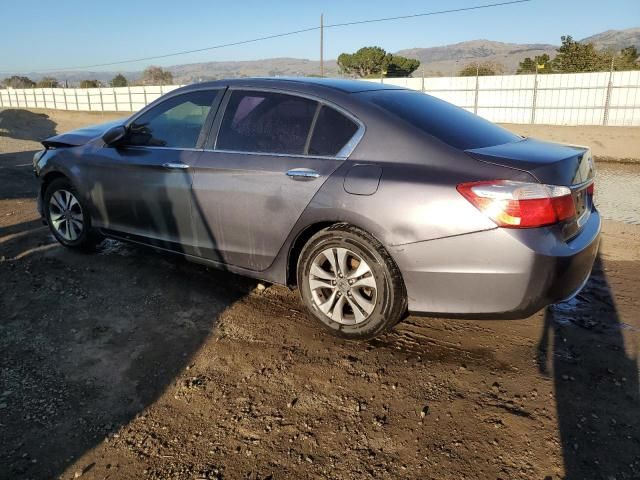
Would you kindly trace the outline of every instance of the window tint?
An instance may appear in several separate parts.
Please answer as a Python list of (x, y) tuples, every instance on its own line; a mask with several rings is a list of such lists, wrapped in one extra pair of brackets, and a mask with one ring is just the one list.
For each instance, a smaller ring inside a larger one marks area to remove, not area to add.
[(234, 91), (227, 105), (216, 143), (216, 149), (249, 152), (303, 154), (305, 149), (310, 128), (318, 103), (309, 99), (278, 93), (268, 92)]
[(192, 148), (196, 146), (199, 135), (218, 91), (212, 90), (188, 93), (171, 98), (160, 104), (139, 117), (129, 128), (128, 144), (139, 146), (155, 146), (179, 148)]
[(378, 105), (390, 113), (406, 121), (427, 133), (452, 146), (463, 150), (497, 145), (517, 141), (522, 138), (505, 129), (452, 104), (423, 93), (403, 90), (388, 90), (363, 93), (372, 102)]
[(357, 124), (333, 108), (323, 106), (317, 118), (308, 153), (312, 155), (335, 156), (353, 136), (356, 132), (358, 128)]

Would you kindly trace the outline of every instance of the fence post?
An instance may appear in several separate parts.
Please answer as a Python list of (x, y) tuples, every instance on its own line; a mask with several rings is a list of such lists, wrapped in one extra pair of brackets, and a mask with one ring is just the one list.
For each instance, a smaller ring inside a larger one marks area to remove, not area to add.
[(538, 78), (538, 68), (536, 63), (536, 67), (534, 79), (533, 95), (532, 102), (532, 108), (530, 124), (535, 124), (535, 115), (537, 100)]
[(102, 91), (102, 87), (99, 87), (99, 92), (100, 102), (101, 112), (104, 112), (103, 95)]
[(146, 86), (143, 87), (144, 97), (144, 101), (145, 107), (148, 103), (147, 96)]
[(132, 104), (131, 87), (129, 86), (127, 86), (128, 90), (129, 109), (130, 113), (131, 112), (133, 111)]
[(612, 56), (611, 64), (605, 98), (605, 102), (603, 116), (603, 125), (607, 127), (609, 120), (609, 112), (611, 99), (612, 87), (613, 87), (612, 83), (612, 79), (614, 64), (614, 57)]
[(67, 94), (66, 89), (65, 87), (63, 90), (64, 103), (65, 111), (68, 110)]
[(424, 67), (422, 70), (421, 88), (422, 93), (425, 93), (425, 76)]
[(54, 109), (57, 109), (57, 102), (55, 92), (52, 88), (52, 94), (54, 106)]
[(479, 87), (479, 65), (477, 65), (476, 80), (475, 85), (475, 89), (474, 110), (474, 114), (478, 115), (477, 114), (478, 108)]
[(79, 105), (78, 101), (77, 88), (74, 88), (74, 92), (76, 107), (76, 111), (80, 111)]

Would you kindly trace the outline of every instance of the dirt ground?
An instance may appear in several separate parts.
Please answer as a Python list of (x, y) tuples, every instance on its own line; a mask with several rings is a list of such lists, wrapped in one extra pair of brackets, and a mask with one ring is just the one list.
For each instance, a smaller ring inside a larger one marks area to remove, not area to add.
[(606, 221), (600, 255), (588, 286), (575, 300), (520, 321), (476, 321), (410, 317), (390, 333), (369, 343), (349, 343), (326, 335), (305, 313), (296, 293), (275, 285), (262, 289), (251, 280), (210, 269), (149, 249), (107, 240), (94, 255), (79, 254), (59, 247), (38, 220), (33, 199), (37, 185), (28, 165), (41, 137), (110, 117), (62, 112), (0, 111), (0, 479), (86, 478), (91, 479), (149, 478), (256, 479), (304, 478), (547, 479), (640, 479), (640, 399), (638, 361), (640, 330), (640, 226)]
[(618, 162), (629, 162), (636, 163), (640, 162), (640, 128), (636, 127), (571, 126), (538, 125), (504, 124), (505, 127), (521, 135), (534, 137), (556, 142), (590, 146), (596, 160)]

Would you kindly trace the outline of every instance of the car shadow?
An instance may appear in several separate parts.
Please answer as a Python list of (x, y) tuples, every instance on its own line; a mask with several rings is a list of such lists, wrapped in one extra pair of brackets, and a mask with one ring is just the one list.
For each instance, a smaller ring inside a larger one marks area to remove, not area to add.
[(549, 307), (545, 314), (543, 331), (538, 346), (538, 365), (542, 374), (553, 375), (559, 429), (566, 479), (571, 480), (594, 478), (640, 478), (640, 400), (637, 359), (627, 356), (622, 330), (625, 326), (620, 320), (614, 297), (599, 255), (589, 282), (578, 296), (571, 301)]
[[(14, 221), (9, 217), (0, 221), (0, 248), (8, 257), (0, 261), (0, 413), (0, 478), (57, 478), (86, 453), (101, 443), (110, 441), (120, 428), (139, 416), (165, 392), (182, 389), (181, 378), (218, 323), (222, 312), (253, 290), (256, 282), (225, 272), (187, 262), (179, 256), (113, 240), (105, 240), (94, 255), (78, 253), (57, 245), (39, 220)], [(23, 194), (4, 182), (0, 186), (0, 200), (16, 206)], [(177, 228), (180, 224), (174, 213), (166, 216), (164, 228)], [(157, 192), (160, 203), (172, 202), (166, 187)], [(29, 197), (38, 187), (32, 176), (24, 188)], [(79, 465), (80, 474), (88, 472), (92, 465)]]
[(12, 138), (18, 140), (23, 140), (40, 141), (56, 134), (56, 129), (57, 123), (50, 119), (49, 115), (42, 113), (37, 113), (23, 109), (6, 109), (0, 111), (0, 136)]

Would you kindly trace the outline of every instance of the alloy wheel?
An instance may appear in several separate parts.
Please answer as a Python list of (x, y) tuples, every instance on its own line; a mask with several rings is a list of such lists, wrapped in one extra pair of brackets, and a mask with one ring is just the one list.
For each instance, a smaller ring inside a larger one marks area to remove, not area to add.
[(373, 271), (363, 258), (347, 248), (339, 247), (332, 247), (324, 250), (317, 255), (311, 264), (308, 281), (313, 301), (320, 310), (335, 322), (346, 325), (354, 325), (365, 321), (373, 311), (376, 304), (377, 286)]
[(82, 208), (74, 194), (67, 190), (62, 189), (54, 192), (49, 201), (49, 214), (50, 220), (55, 231), (65, 240), (71, 242), (76, 241), (82, 234), (84, 230), (84, 224)]

